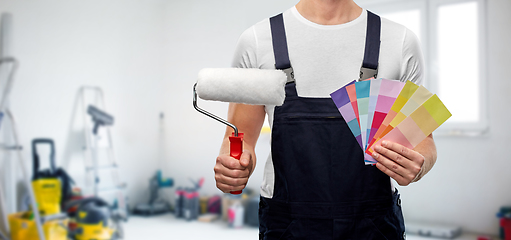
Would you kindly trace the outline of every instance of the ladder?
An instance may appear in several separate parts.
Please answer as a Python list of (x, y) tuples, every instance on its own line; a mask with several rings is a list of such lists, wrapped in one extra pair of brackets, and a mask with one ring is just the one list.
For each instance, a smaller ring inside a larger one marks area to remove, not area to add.
[[(102, 89), (96, 86), (82, 86), (79, 90), (78, 97), (82, 104), (85, 144), (84, 148), (85, 156), (85, 166), (88, 189), (92, 188), (93, 195), (97, 197), (114, 194), (117, 205), (117, 211), (114, 213), (124, 219), (127, 217), (127, 204), (124, 195), (124, 191), (127, 185), (120, 179), (119, 166), (113, 148), (113, 144), (109, 125), (113, 125), (113, 117), (104, 111), (105, 107), (104, 95)], [(104, 180), (104, 173), (110, 171), (110, 182)]]
[[(0, 58), (0, 65), (7, 64), (12, 64), (11, 70), (7, 77), (7, 79), (2, 94), (0, 102), (0, 122), (5, 119), (9, 120), (11, 126), (10, 129), (13, 139), (14, 145), (6, 144), (2, 144), (0, 147), (4, 150), (16, 151), (23, 177), (23, 180), (29, 193), (30, 203), (36, 224), (38, 235), (40, 240), (45, 240), (45, 238), (42, 226), (42, 220), (36, 202), (33, 189), (29, 175), (26, 168), (19, 139), (15, 120), (11, 112), (7, 106), (8, 97), (13, 83), (13, 77), (18, 65), (18, 61), (12, 57)], [(7, 225), (7, 209), (4, 203), (5, 197), (0, 183), (0, 202), (2, 202), (0, 205), (3, 216), (3, 220), (6, 225), (4, 229), (9, 229)], [(9, 239), (9, 238), (0, 233), (0, 238)]]

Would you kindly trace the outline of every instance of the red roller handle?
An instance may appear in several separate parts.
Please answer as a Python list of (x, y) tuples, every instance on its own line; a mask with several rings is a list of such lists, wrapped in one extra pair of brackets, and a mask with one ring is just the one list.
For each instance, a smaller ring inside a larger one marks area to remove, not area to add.
[[(238, 137), (234, 136), (234, 132), (233, 131), (232, 136), (229, 137), (230, 145), (230, 156), (238, 160), (240, 160), (241, 155), (243, 151), (243, 133), (238, 133)], [(241, 189), (240, 191), (232, 191), (229, 193), (233, 194), (238, 195), (242, 193)]]

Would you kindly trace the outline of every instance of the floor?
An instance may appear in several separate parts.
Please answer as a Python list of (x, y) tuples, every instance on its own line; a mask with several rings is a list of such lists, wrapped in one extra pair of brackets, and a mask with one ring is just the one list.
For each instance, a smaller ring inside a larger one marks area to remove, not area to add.
[[(211, 223), (207, 223), (195, 221), (186, 221), (182, 219), (177, 219), (172, 215), (161, 215), (154, 217), (144, 217), (132, 216), (124, 226), (125, 236), (125, 240), (141, 240), (164, 239), (198, 239), (223, 240), (258, 239), (258, 229), (254, 227), (245, 227), (238, 229), (229, 228), (228, 224), (218, 220)], [(412, 235), (408, 235), (406, 240), (446, 240), (435, 238), (426, 238)], [(477, 235), (463, 235), (455, 240), (477, 240)]]
[(132, 216), (124, 226), (125, 240), (141, 240), (164, 239), (196, 239), (225, 240), (258, 239), (258, 229), (254, 227), (245, 227), (238, 229), (230, 228), (226, 222), (218, 220), (211, 223), (207, 223), (196, 221), (187, 221), (183, 219), (178, 219), (173, 216), (175, 215), (159, 215), (161, 216), (149, 217), (144, 217)]

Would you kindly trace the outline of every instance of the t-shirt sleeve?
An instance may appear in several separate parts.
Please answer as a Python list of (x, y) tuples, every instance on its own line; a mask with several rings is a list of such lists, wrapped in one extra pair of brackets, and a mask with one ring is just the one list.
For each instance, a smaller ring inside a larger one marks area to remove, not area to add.
[(243, 32), (240, 37), (236, 46), (232, 62), (232, 67), (241, 68), (257, 68), (257, 40), (254, 27), (253, 26)]
[(411, 81), (418, 85), (424, 85), (424, 76), (425, 72), (423, 55), (420, 47), (420, 43), (417, 37), (413, 32), (408, 29), (406, 29), (403, 46), (403, 51), (402, 71), (401, 75), (402, 77), (401, 81)]

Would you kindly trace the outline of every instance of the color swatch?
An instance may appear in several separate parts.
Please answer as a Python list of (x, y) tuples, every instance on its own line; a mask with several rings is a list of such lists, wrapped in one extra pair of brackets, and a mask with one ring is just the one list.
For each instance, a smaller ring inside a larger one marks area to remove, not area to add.
[[(404, 82), (396, 81), (386, 79), (382, 79), (376, 84), (371, 84), (371, 93), (369, 107), (369, 117), (367, 129), (367, 143), (370, 143), (379, 128), (383, 122), (396, 99), (403, 88), (405, 84)], [(369, 155), (365, 157), (366, 163), (375, 163), (375, 160)], [(379, 89), (377, 91), (374, 85), (378, 85)], [(379, 91), (374, 95), (373, 95), (373, 88), (374, 92)], [(366, 148), (370, 146), (367, 144)]]
[[(358, 109), (356, 99), (356, 92), (354, 86), (355, 81), (352, 82), (341, 88), (331, 94), (332, 99), (336, 105), (352, 133), (355, 137), (361, 148), (363, 149), (360, 127), (358, 117), (357, 119), (358, 113)], [(351, 91), (351, 97), (349, 96)]]
[(371, 146), (371, 149), (378, 145), (381, 145), (381, 141), (386, 140), (398, 143), (408, 148), (413, 149), (428, 136), (448, 119), (453, 115), (450, 112), (440, 100), (437, 95), (433, 95), (413, 112), (388, 133)]
[(373, 139), (377, 138), (383, 135), (384, 135), (384, 131), (390, 123), (396, 116), (400, 111), (402, 108), (411, 97), (416, 90), (417, 90), (419, 86), (418, 87), (415, 83), (408, 81), (407, 81), (399, 94), (385, 118), (375, 134), (374, 135), (369, 144), (370, 146), (374, 143)]
[(392, 119), (389, 119), (390, 123), (387, 125), (379, 136), (374, 136), (369, 145), (365, 153), (372, 154), (372, 150), (371, 146), (380, 139), (387, 134), (407, 117), (433, 95), (429, 90), (422, 86), (419, 86), (413, 93), (408, 100), (395, 115)]
[(368, 165), (373, 165), (377, 162), (371, 157), (375, 145), (380, 144), (382, 140), (389, 140), (400, 144), (412, 149), (448, 119), (452, 115), (438, 97), (434, 95), (423, 86), (419, 86), (409, 81), (405, 82), (385, 79), (369, 79), (371, 80), (357, 82), (353, 81), (331, 94), (333, 100), (364, 153), (364, 162)]
[(366, 149), (367, 141), (367, 134), (366, 136), (367, 128), (369, 103), (371, 86), (372, 81), (361, 81), (355, 83), (356, 92), (358, 109), (359, 119), (359, 125), (361, 132), (362, 149)]

